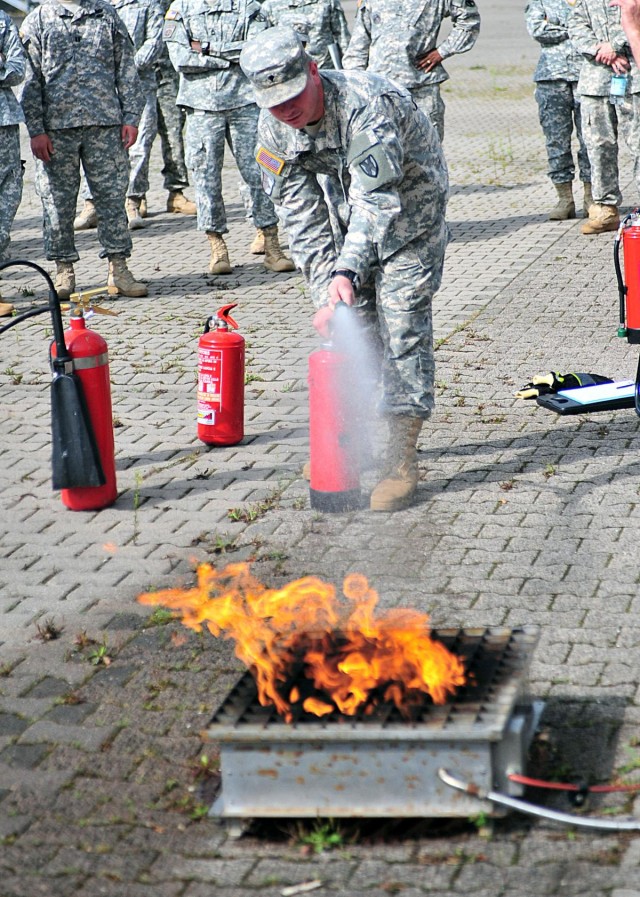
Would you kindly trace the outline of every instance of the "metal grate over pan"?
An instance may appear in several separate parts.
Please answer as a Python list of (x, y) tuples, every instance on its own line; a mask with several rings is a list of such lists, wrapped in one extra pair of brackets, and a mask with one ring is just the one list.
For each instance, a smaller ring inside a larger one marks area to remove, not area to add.
[[(539, 633), (533, 626), (520, 629), (493, 628), (479, 629), (433, 629), (431, 635), (464, 661), (468, 681), (446, 705), (434, 705), (426, 695), (424, 704), (413, 709), (411, 718), (406, 720), (392, 704), (379, 705), (369, 714), (346, 717), (339, 712), (320, 718), (298, 709), (292, 723), (286, 723), (272, 707), (263, 707), (259, 704), (254, 680), (249, 671), (238, 681), (212, 719), (206, 735), (219, 741), (299, 740), (330, 738), (337, 741), (368, 739), (374, 730), (383, 730), (388, 737), (393, 734), (406, 740), (482, 739), (497, 740), (501, 737), (514, 706), (522, 700), (529, 666)], [(301, 674), (287, 685), (299, 684)]]

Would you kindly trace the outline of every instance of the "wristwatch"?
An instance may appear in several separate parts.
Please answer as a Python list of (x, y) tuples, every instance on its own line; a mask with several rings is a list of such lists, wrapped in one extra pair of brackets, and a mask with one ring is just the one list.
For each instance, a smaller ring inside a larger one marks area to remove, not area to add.
[(209, 55), (210, 46), (210, 42), (201, 42), (201, 47), (200, 51), (202, 55), (207, 56)]
[(359, 292), (361, 285), (359, 274), (347, 269), (337, 269), (331, 272), (331, 277), (342, 276), (347, 278), (351, 283), (355, 292)]

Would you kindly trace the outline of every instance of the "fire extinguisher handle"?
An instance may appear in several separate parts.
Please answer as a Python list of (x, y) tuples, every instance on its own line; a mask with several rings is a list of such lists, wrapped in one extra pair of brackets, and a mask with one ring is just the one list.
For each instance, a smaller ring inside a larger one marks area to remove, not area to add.
[(218, 318), (223, 321), (229, 325), (234, 329), (239, 329), (239, 325), (237, 323), (233, 318), (229, 312), (236, 307), (239, 303), (231, 303), (220, 308), (216, 313)]

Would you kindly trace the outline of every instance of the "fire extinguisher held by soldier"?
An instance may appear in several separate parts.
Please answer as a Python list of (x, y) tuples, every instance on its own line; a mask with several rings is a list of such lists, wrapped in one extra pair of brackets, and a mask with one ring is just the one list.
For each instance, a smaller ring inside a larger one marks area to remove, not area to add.
[[(338, 301), (354, 306), (381, 356), (382, 382), (381, 412), (390, 425), (385, 472), (371, 494), (371, 509), (391, 512), (412, 503), (418, 483), (417, 444), (422, 426), (434, 408), (434, 360), (432, 338), (432, 297), (440, 285), (448, 233), (445, 216), (448, 187), (447, 168), (435, 128), (404, 89), (383, 78), (363, 72), (319, 71), (294, 30), (278, 26), (247, 42), (239, 62), (253, 86), (260, 113), (256, 158), (262, 170), (262, 182), (289, 234), (293, 258), (305, 278), (318, 311), (314, 323), (322, 331)], [(332, 232), (327, 195), (341, 196), (336, 212), (343, 226), (339, 239)], [(323, 176), (332, 182), (333, 190), (325, 191), (317, 180)]]

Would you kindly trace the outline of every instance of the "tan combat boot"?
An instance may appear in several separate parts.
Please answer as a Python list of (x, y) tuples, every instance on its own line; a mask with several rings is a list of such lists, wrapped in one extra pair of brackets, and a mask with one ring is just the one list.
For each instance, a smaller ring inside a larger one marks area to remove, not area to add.
[(370, 508), (374, 511), (395, 511), (406, 507), (411, 503), (416, 491), (418, 481), (417, 442), (423, 423), (421, 418), (405, 416), (393, 416), (389, 423), (389, 443), (386, 472), (384, 478), (375, 486), (370, 499)]
[(264, 241), (264, 264), (267, 270), (279, 273), (294, 271), (295, 267), (294, 263), (284, 255), (279, 243), (277, 225), (273, 225), (262, 230)]
[(140, 198), (139, 209), (139, 213), (140, 217), (144, 219), (147, 218), (148, 212), (148, 207), (146, 195), (144, 195)]
[(147, 286), (141, 282), (137, 282), (128, 268), (124, 256), (113, 256), (109, 258), (109, 263), (107, 289), (109, 295), (121, 295), (129, 297), (144, 297), (148, 295)]
[(209, 272), (213, 274), (228, 274), (232, 273), (227, 247), (223, 238), (222, 234), (214, 232), (215, 233), (207, 233), (207, 237), (210, 243), (211, 249), (211, 253), (209, 265)]
[(2, 302), (2, 298), (0, 294), (0, 317), (8, 316), (12, 314), (14, 310), (14, 306), (10, 303)]
[(589, 209), (593, 203), (593, 199), (591, 186), (591, 182), (583, 182), (583, 207), (584, 217), (589, 218)]
[(67, 300), (75, 289), (76, 282), (73, 264), (71, 262), (59, 261), (56, 260), (56, 272), (54, 284), (59, 299), (63, 300)]
[(250, 253), (258, 255), (265, 255), (265, 250), (264, 231), (259, 228), (256, 230), (256, 234), (251, 244), (250, 249)]
[(95, 206), (93, 201), (89, 199), (86, 199), (82, 210), (80, 213), (74, 220), (73, 226), (75, 231), (79, 231), (96, 228), (97, 226), (97, 216)]
[(125, 204), (125, 208), (128, 221), (128, 227), (131, 231), (144, 228), (148, 225), (141, 216), (140, 213), (140, 199), (137, 197), (127, 197)]
[(190, 200), (180, 191), (170, 191), (167, 201), (167, 212), (179, 213), (189, 215), (196, 215), (197, 211), (196, 204)]
[(581, 228), (581, 232), (586, 235), (598, 234), (617, 230), (620, 222), (618, 210), (616, 206), (594, 202), (590, 207), (588, 219), (584, 222)]
[(561, 184), (554, 184), (558, 197), (558, 201), (555, 207), (551, 211), (548, 217), (551, 220), (564, 220), (576, 218), (576, 212), (572, 189), (572, 182)]

